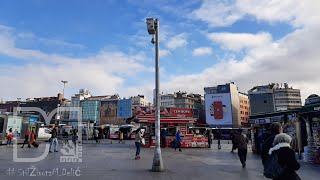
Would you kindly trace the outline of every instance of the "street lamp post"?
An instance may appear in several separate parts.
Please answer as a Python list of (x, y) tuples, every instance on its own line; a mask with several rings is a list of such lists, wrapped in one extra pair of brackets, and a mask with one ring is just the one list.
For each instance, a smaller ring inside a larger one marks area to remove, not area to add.
[(61, 81), (64, 85), (63, 90), (63, 99), (65, 95), (65, 94), (64, 90), (65, 92), (65, 84), (69, 82), (64, 80), (63, 80)]
[(146, 20), (148, 33), (154, 36), (155, 34), (155, 40), (153, 36), (151, 42), (156, 45), (155, 46), (155, 71), (156, 101), (155, 122), (155, 145), (154, 156), (153, 160), (152, 171), (157, 172), (165, 171), (164, 170), (163, 162), (162, 158), (160, 144), (160, 108), (159, 87), (159, 20), (156, 18), (147, 18)]

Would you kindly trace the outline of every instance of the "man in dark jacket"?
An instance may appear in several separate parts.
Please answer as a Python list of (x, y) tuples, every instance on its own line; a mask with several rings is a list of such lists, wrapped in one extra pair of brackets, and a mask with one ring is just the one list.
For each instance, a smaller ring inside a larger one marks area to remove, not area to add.
[(248, 140), (246, 135), (243, 133), (242, 129), (239, 129), (238, 133), (239, 134), (235, 135), (235, 139), (234, 141), (237, 145), (238, 151), (238, 155), (243, 168), (247, 167), (246, 166), (247, 149)]
[(262, 150), (261, 154), (262, 164), (264, 164), (267, 159), (269, 155), (268, 155), (270, 148), (274, 147), (273, 146), (273, 143), (276, 135), (282, 133), (283, 130), (282, 127), (281, 123), (276, 122), (272, 124), (271, 123), (270, 128), (271, 134), (266, 140), (263, 144), (262, 146)]

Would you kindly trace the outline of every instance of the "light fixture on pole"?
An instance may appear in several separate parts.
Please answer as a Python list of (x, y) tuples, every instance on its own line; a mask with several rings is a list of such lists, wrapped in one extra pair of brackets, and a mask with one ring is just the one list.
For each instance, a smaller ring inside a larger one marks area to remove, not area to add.
[(64, 90), (65, 92), (65, 84), (69, 82), (64, 80), (63, 80), (61, 81), (64, 85), (63, 90), (63, 99), (65, 95), (65, 94)]
[(155, 120), (155, 145), (154, 156), (153, 160), (152, 171), (157, 172), (165, 171), (164, 170), (163, 162), (162, 158), (160, 144), (160, 106), (159, 87), (160, 89), (159, 82), (159, 20), (156, 18), (147, 18), (146, 20), (148, 33), (153, 36), (151, 43), (155, 44), (155, 75), (156, 97), (155, 101), (156, 103)]

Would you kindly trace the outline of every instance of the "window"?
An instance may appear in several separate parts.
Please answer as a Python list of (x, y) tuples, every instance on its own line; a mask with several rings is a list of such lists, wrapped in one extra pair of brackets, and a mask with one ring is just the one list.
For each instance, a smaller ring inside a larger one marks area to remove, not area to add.
[(264, 100), (264, 103), (267, 103), (267, 100)]
[(0, 133), (3, 133), (4, 119), (5, 118), (0, 118)]

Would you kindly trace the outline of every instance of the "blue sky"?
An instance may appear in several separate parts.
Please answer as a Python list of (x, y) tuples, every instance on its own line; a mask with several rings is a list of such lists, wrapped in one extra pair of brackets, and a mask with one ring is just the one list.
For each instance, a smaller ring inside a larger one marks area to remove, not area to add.
[(90, 0), (49, 1), (35, 0), (26, 1), (4, 0), (0, 2), (0, 72), (0, 80), (6, 85), (0, 89), (3, 100), (13, 100), (19, 97), (25, 98), (29, 97), (52, 96), (62, 91), (62, 79), (69, 81), (66, 88), (66, 96), (69, 97), (81, 88), (87, 88), (95, 95), (119, 93), (123, 97), (144, 94), (151, 100), (154, 83), (154, 46), (150, 43), (151, 37), (147, 33), (145, 21), (146, 16), (160, 18), (161, 92), (172, 92), (182, 90), (195, 93), (203, 93), (203, 87), (235, 81), (241, 91), (245, 92), (255, 85), (267, 84), (273, 82), (286, 82), (295, 87), (301, 89), (304, 97), (312, 93), (319, 93), (319, 86), (313, 82), (320, 80), (312, 74), (318, 72), (316, 68), (320, 55), (313, 47), (318, 43), (319, 14), (313, 1), (307, 0), (302, 3), (296, 0), (255, 1), (217, 0), (162, 1), (148, 0)]

